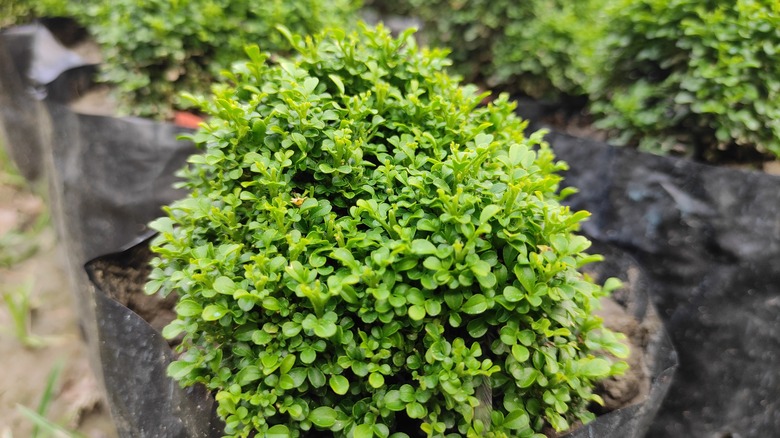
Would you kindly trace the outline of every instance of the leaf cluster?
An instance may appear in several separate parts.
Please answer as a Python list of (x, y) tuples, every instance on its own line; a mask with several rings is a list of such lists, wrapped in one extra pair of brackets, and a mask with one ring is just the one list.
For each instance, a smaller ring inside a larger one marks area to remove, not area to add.
[(600, 399), (592, 390), (595, 380), (624, 371), (626, 363), (607, 359), (606, 351), (623, 358), (628, 353), (619, 336), (605, 329), (592, 311), (615, 284), (598, 287), (576, 270), (599, 257), (585, 254), (589, 241), (573, 233), (588, 213), (573, 212), (559, 203), (559, 171), (564, 170), (538, 132), (527, 137), (505, 94), (485, 107), (475, 86), (462, 86), (443, 70), (449, 63), (442, 51), (418, 49), (410, 32), (394, 39), (385, 28), (363, 28), (350, 34), (335, 29), (305, 39), (282, 29), (298, 56), (273, 62), (254, 45), (246, 50), (251, 61), (236, 66), (227, 83), (216, 88), (213, 100), (196, 100), (212, 118), (191, 138), (204, 149), (182, 173), (191, 195), (166, 207), (167, 215), (151, 224), (160, 233), (151, 246), (156, 253), (146, 292), (179, 295), (178, 318), (163, 330), (168, 338), (183, 336), (179, 357), (167, 371), (185, 385), (201, 383), (214, 392), (228, 435), (369, 437), (456, 436), (531, 437), (548, 426), (565, 431), (573, 422), (591, 420), (587, 405)]
[(608, 12), (610, 24), (599, 63), (602, 69), (593, 88), (594, 109), (602, 118), (600, 126), (620, 132), (617, 142), (636, 143), (649, 151), (664, 152), (682, 147), (688, 153), (706, 156), (738, 145), (780, 156), (780, 65), (777, 61), (780, 50), (780, 3), (768, 0), (739, 0), (727, 3), (711, 0), (621, 0)]
[[(117, 95), (122, 111), (129, 114), (159, 118), (171, 118), (173, 108), (187, 106), (178, 96), (183, 91), (198, 94), (206, 94), (217, 79), (221, 70), (230, 68), (232, 62), (243, 57), (243, 45), (250, 43), (258, 44), (266, 51), (284, 53), (292, 50), (287, 41), (274, 28), (278, 25), (284, 25), (292, 31), (303, 34), (313, 33), (330, 26), (348, 27), (353, 20), (354, 13), (360, 6), (360, 0), (269, 0), (265, 1), (233, 0), (117, 0), (109, 2), (92, 0), (65, 2), (65, 12), (86, 26), (103, 49), (102, 79), (117, 87)], [(46, 0), (50, 3), (60, 3), (64, 0)]]

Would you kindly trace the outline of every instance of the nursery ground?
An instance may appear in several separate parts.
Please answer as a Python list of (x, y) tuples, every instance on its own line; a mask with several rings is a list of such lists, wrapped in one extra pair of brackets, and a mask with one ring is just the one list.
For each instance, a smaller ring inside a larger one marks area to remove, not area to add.
[[(13, 171), (0, 143), (0, 367), (0, 438), (35, 437), (34, 422), (24, 415), (20, 406), (42, 413), (47, 420), (76, 436), (92, 438), (112, 438), (116, 436), (87, 358), (87, 349), (80, 336), (71, 292), (68, 288), (63, 256), (48, 217), (44, 199)], [(47, 381), (56, 376), (50, 397), (46, 397)], [(47, 398), (51, 401), (47, 408), (39, 409), (43, 398)], [(23, 322), (22, 327), (16, 329), (16, 322)], [(52, 436), (40, 432), (37, 436)], [(29, 305), (22, 304), (29, 297)]]

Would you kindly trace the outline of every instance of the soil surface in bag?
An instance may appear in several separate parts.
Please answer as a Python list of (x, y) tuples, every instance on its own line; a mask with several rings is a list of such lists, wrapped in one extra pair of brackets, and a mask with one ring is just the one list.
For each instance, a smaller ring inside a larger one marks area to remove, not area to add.
[[(622, 408), (602, 414), (595, 421), (561, 436), (572, 438), (582, 438), (594, 436), (619, 438), (644, 436), (671, 383), (676, 364), (676, 355), (647, 294), (649, 285), (634, 261), (619, 250), (605, 246), (596, 250), (605, 254), (609, 262), (600, 263), (590, 273), (601, 282), (612, 275), (624, 280), (625, 287), (614, 294), (615, 309), (606, 309), (610, 315), (616, 315), (615, 328), (628, 327), (634, 344), (633, 373), (641, 378), (618, 378), (603, 384), (602, 394), (609, 401), (611, 387), (613, 395), (621, 394), (617, 404)], [(100, 305), (105, 314), (103, 331), (115, 334), (123, 346), (121, 360), (115, 364), (119, 373), (132, 377), (137, 374), (133, 366), (128, 367), (125, 361), (137, 362), (136, 358), (143, 355), (132, 353), (137, 349), (164, 360), (143, 364), (145, 369), (155, 375), (164, 371), (172, 356), (171, 348), (151, 326), (164, 325), (175, 317), (172, 300), (143, 295), (143, 287), (149, 270), (148, 263), (152, 256), (147, 239), (125, 251), (96, 259), (87, 264), (86, 268), (102, 300), (110, 301), (110, 305)], [(210, 423), (201, 422), (192, 427), (202, 427), (203, 436), (220, 436), (221, 426), (218, 420), (212, 417)], [(167, 399), (154, 397), (146, 400), (146, 406), (153, 410), (169, 409), (172, 404)], [(111, 395), (131, 399), (138, 397), (131, 385), (124, 389), (132, 393)], [(141, 335), (153, 337), (153, 343), (141, 339)], [(122, 327), (128, 323), (134, 328), (128, 331)], [(150, 394), (153, 385), (144, 394)], [(147, 417), (144, 424), (150, 424)]]
[(565, 173), (565, 184), (580, 188), (580, 192), (567, 200), (573, 209), (590, 211), (593, 215), (583, 226), (584, 233), (594, 239), (620, 247), (635, 257), (648, 276), (654, 300), (679, 355), (679, 368), (668, 395), (648, 433), (651, 437), (717, 436), (767, 437), (776, 435), (780, 427), (780, 271), (777, 261), (780, 257), (780, 178), (762, 173), (709, 166), (682, 160), (651, 155), (560, 134), (551, 134), (547, 137), (559, 158), (569, 163), (571, 169)]

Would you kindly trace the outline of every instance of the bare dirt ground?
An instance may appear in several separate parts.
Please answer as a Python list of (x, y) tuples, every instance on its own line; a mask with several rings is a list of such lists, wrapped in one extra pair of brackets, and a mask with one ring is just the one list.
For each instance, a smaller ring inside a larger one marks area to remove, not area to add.
[[(0, 438), (18, 438), (54, 436), (101, 438), (112, 438), (116, 436), (96, 381), (88, 363), (86, 347), (79, 334), (73, 299), (64, 269), (65, 263), (47, 214), (45, 201), (14, 173), (0, 143)], [(36, 433), (36, 423), (23, 414), (20, 406), (26, 407), (68, 432), (51, 435), (41, 426)], [(56, 376), (52, 389), (49, 406), (43, 410), (39, 408), (51, 376)], [(25, 296), (29, 296), (29, 306), (15, 312), (13, 303), (21, 304)], [(17, 321), (27, 322), (18, 328)]]

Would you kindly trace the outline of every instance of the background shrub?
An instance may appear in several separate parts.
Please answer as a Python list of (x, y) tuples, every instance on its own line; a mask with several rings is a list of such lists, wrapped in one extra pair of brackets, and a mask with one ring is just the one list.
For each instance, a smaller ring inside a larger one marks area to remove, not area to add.
[(564, 169), (537, 133), (528, 138), (505, 95), (485, 107), (474, 86), (462, 87), (442, 70), (448, 63), (441, 51), (418, 50), (410, 33), (394, 39), (381, 27), (348, 34), (335, 30), (305, 40), (290, 36), (299, 56), (272, 62), (255, 47), (247, 49), (252, 61), (237, 67), (228, 84), (217, 88), (213, 103), (199, 102), (212, 118), (192, 139), (205, 149), (184, 173), (191, 195), (167, 208), (168, 215), (151, 224), (160, 233), (152, 246), (157, 255), (146, 292), (179, 293), (178, 318), (163, 331), (168, 338), (184, 334), (179, 356), (168, 372), (185, 385), (201, 382), (214, 392), (229, 435), (247, 436), (254, 430), (274, 436), (339, 436), (370, 437), (480, 434), (487, 427), (489, 436), (533, 437), (547, 425), (563, 431), (574, 421), (592, 419), (586, 405), (600, 398), (591, 391), (594, 380), (623, 371), (626, 365), (603, 358), (605, 350), (625, 358), (627, 348), (590, 313), (611, 287), (599, 288), (576, 270), (599, 257), (583, 254), (590, 242), (572, 233), (587, 213), (573, 213), (559, 203), (557, 171)]
[(618, 0), (609, 13), (609, 28), (599, 62), (601, 70), (592, 89), (593, 109), (602, 119), (599, 126), (617, 131), (616, 141), (626, 144), (639, 144), (642, 149), (658, 152), (680, 151), (703, 158), (712, 158), (720, 150), (740, 146), (780, 155), (780, 10), (780, 3), (769, 0), (737, 0), (733, 2), (709, 0)]
[(41, 14), (64, 14), (72, 16), (88, 28), (102, 48), (104, 56), (103, 79), (116, 86), (120, 105), (123, 113), (160, 118), (171, 118), (173, 108), (184, 105), (178, 94), (183, 91), (199, 94), (207, 93), (222, 69), (228, 68), (234, 60), (242, 58), (244, 44), (258, 43), (265, 51), (284, 53), (291, 49), (286, 40), (275, 31), (275, 25), (283, 25), (295, 32), (305, 34), (314, 33), (328, 26), (348, 27), (354, 20), (355, 11), (360, 7), (360, 0), (274, 0), (260, 1), (238, 0), (149, 0), (145, 1), (127, 0), (106, 1), (86, 0), (67, 2), (60, 0), (45, 0), (49, 7), (42, 8)]
[(0, 27), (10, 26), (29, 19), (34, 15), (31, 6), (25, 2), (19, 2), (15, 0), (0, 0)]
[(576, 95), (584, 94), (583, 86), (590, 68), (589, 57), (595, 42), (601, 33), (601, 22), (599, 15), (606, 0), (533, 0), (520, 2), (508, 0), (489, 1), (485, 0), (466, 1), (460, 0), (405, 0), (398, 2), (386, 2), (375, 0), (372, 5), (388, 12), (418, 16), (424, 21), (423, 35), (426, 42), (450, 48), (455, 70), (468, 81), (482, 82), (491, 87), (503, 90), (522, 93), (536, 98), (557, 97), (561, 93)]

